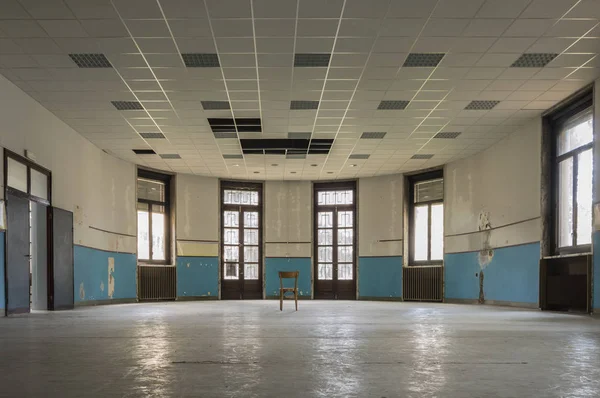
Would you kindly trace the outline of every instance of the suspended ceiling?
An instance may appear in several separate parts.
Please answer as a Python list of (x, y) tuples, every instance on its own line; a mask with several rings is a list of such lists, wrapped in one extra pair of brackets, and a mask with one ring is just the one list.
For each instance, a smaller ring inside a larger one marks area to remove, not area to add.
[[(0, 2), (0, 73), (100, 148), (113, 155), (138, 164), (167, 171), (233, 178), (268, 179), (327, 179), (360, 177), (411, 171), (436, 166), (480, 152), (599, 76), (600, 2), (595, 0), (98, 0), (4, 0)], [(253, 145), (249, 151), (241, 147), (244, 143)]]

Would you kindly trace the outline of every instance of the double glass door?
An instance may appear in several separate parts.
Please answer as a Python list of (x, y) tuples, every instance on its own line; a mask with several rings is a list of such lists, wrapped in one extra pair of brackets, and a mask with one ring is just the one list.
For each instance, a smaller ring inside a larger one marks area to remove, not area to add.
[[(255, 191), (257, 200), (250, 199), (244, 204), (226, 203), (230, 202), (242, 202), (243, 200), (230, 199), (226, 199), (223, 204), (222, 233), (222, 281), (221, 298), (226, 299), (262, 299), (262, 264), (261, 241), (262, 230), (261, 213), (258, 203), (258, 193)], [(225, 198), (229, 194), (232, 190), (225, 190)]]
[(355, 299), (356, 291), (355, 230), (355, 206), (353, 189), (340, 189), (338, 190), (316, 190), (316, 200), (315, 207), (316, 211), (315, 224), (316, 228), (315, 263), (315, 298), (332, 299)]

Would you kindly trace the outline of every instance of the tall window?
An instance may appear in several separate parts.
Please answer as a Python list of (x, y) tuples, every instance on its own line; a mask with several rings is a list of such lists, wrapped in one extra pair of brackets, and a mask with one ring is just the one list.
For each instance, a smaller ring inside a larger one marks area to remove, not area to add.
[(563, 111), (552, 117), (552, 128), (554, 143), (554, 154), (555, 176), (554, 181), (555, 212), (554, 216), (556, 247), (558, 252), (571, 252), (588, 251), (591, 245), (592, 227), (592, 197), (593, 147), (593, 124), (592, 99), (585, 97)]
[(443, 179), (441, 173), (427, 174), (429, 175), (418, 176), (411, 179), (411, 190), (410, 194), (411, 198), (410, 207), (410, 237), (411, 241), (410, 252), (411, 265), (426, 264), (434, 264), (441, 263), (443, 259), (444, 249), (444, 228)]
[(169, 259), (169, 211), (170, 207), (169, 198), (169, 186), (170, 176), (150, 172), (143, 170), (138, 170), (137, 186), (138, 200), (137, 206), (138, 224), (138, 259), (145, 262), (151, 263), (166, 264)]

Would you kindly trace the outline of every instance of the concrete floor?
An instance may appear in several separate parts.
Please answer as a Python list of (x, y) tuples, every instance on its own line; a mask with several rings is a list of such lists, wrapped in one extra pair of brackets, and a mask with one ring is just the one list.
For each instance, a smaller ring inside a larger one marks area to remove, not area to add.
[(126, 305), (85, 308), (67, 312), (34, 314), (0, 320), (0, 396), (21, 397), (172, 397), (468, 397), (600, 397), (600, 321), (586, 316), (560, 314), (482, 306), (378, 302), (301, 301), (299, 313), (293, 312), (293, 302), (285, 302), (284, 312), (279, 312), (277, 301), (251, 301), (247, 302), (190, 302)]

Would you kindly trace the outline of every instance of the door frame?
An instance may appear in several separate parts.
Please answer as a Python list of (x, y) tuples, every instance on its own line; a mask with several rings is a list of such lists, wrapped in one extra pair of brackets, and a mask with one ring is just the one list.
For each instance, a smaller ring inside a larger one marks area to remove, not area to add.
[[(318, 213), (320, 208), (318, 204), (318, 193), (324, 191), (353, 190), (353, 203), (350, 205), (340, 205), (346, 207), (351, 206), (353, 213), (353, 264), (352, 295), (352, 300), (356, 300), (358, 296), (357, 290), (358, 280), (357, 266), (358, 262), (358, 187), (356, 179), (347, 181), (323, 182), (317, 182), (313, 183), (313, 203), (312, 207), (313, 215), (313, 276), (314, 274), (313, 290), (315, 299), (328, 299), (319, 295), (317, 290), (318, 278)], [(332, 287), (333, 299), (338, 299), (336, 286), (334, 280), (337, 282), (337, 276), (334, 268), (332, 278)], [(337, 222), (337, 209), (334, 213), (333, 222)], [(335, 249), (332, 259), (337, 259), (337, 254)], [(338, 227), (334, 225), (332, 230), (337, 231)]]
[[(52, 174), (50, 170), (39, 165), (27, 158), (9, 150), (4, 147), (3, 156), (3, 168), (4, 194), (6, 209), (6, 215), (7, 217), (9, 204), (6, 199), (9, 192), (12, 196), (16, 196), (45, 205), (47, 209), (51, 208), (52, 198)], [(9, 158), (21, 163), (27, 167), (27, 192), (23, 192), (8, 186), (8, 162)], [(51, 294), (53, 290), (54, 284), (52, 270), (53, 272), (52, 243), (52, 219), (47, 210), (47, 223), (46, 227), (47, 231), (47, 296), (48, 307), (50, 310)], [(47, 179), (47, 195), (48, 199), (46, 199), (31, 195), (31, 171), (32, 169), (46, 175)], [(7, 256), (8, 236), (8, 231), (5, 229), (4, 240), (5, 249), (4, 252), (4, 265), (5, 305), (5, 315), (8, 315), (8, 283), (6, 270), (8, 258)]]
[[(259, 212), (259, 219), (258, 264), (259, 268), (258, 272), (259, 278), (258, 283), (260, 287), (260, 299), (264, 298), (264, 283), (265, 279), (264, 272), (264, 251), (263, 247), (264, 237), (264, 190), (263, 183), (259, 182), (235, 181), (222, 181), (220, 183), (219, 195), (220, 211), (220, 234), (219, 257), (219, 271), (220, 281), (219, 285), (221, 296), (223, 300), (224, 286), (225, 281), (224, 276), (224, 248), (225, 244), (224, 239), (224, 224), (223, 215), (228, 206), (236, 206), (239, 213), (241, 230), (243, 226), (242, 212), (251, 211), (255, 210)], [(229, 189), (234, 190), (241, 190), (254, 191), (258, 192), (258, 206), (234, 205), (224, 204), (224, 191)], [(238, 279), (240, 295), (240, 299), (245, 299), (244, 280)], [(241, 261), (238, 262), (240, 269), (245, 265)], [(239, 239), (242, 243), (243, 237), (240, 233)]]

